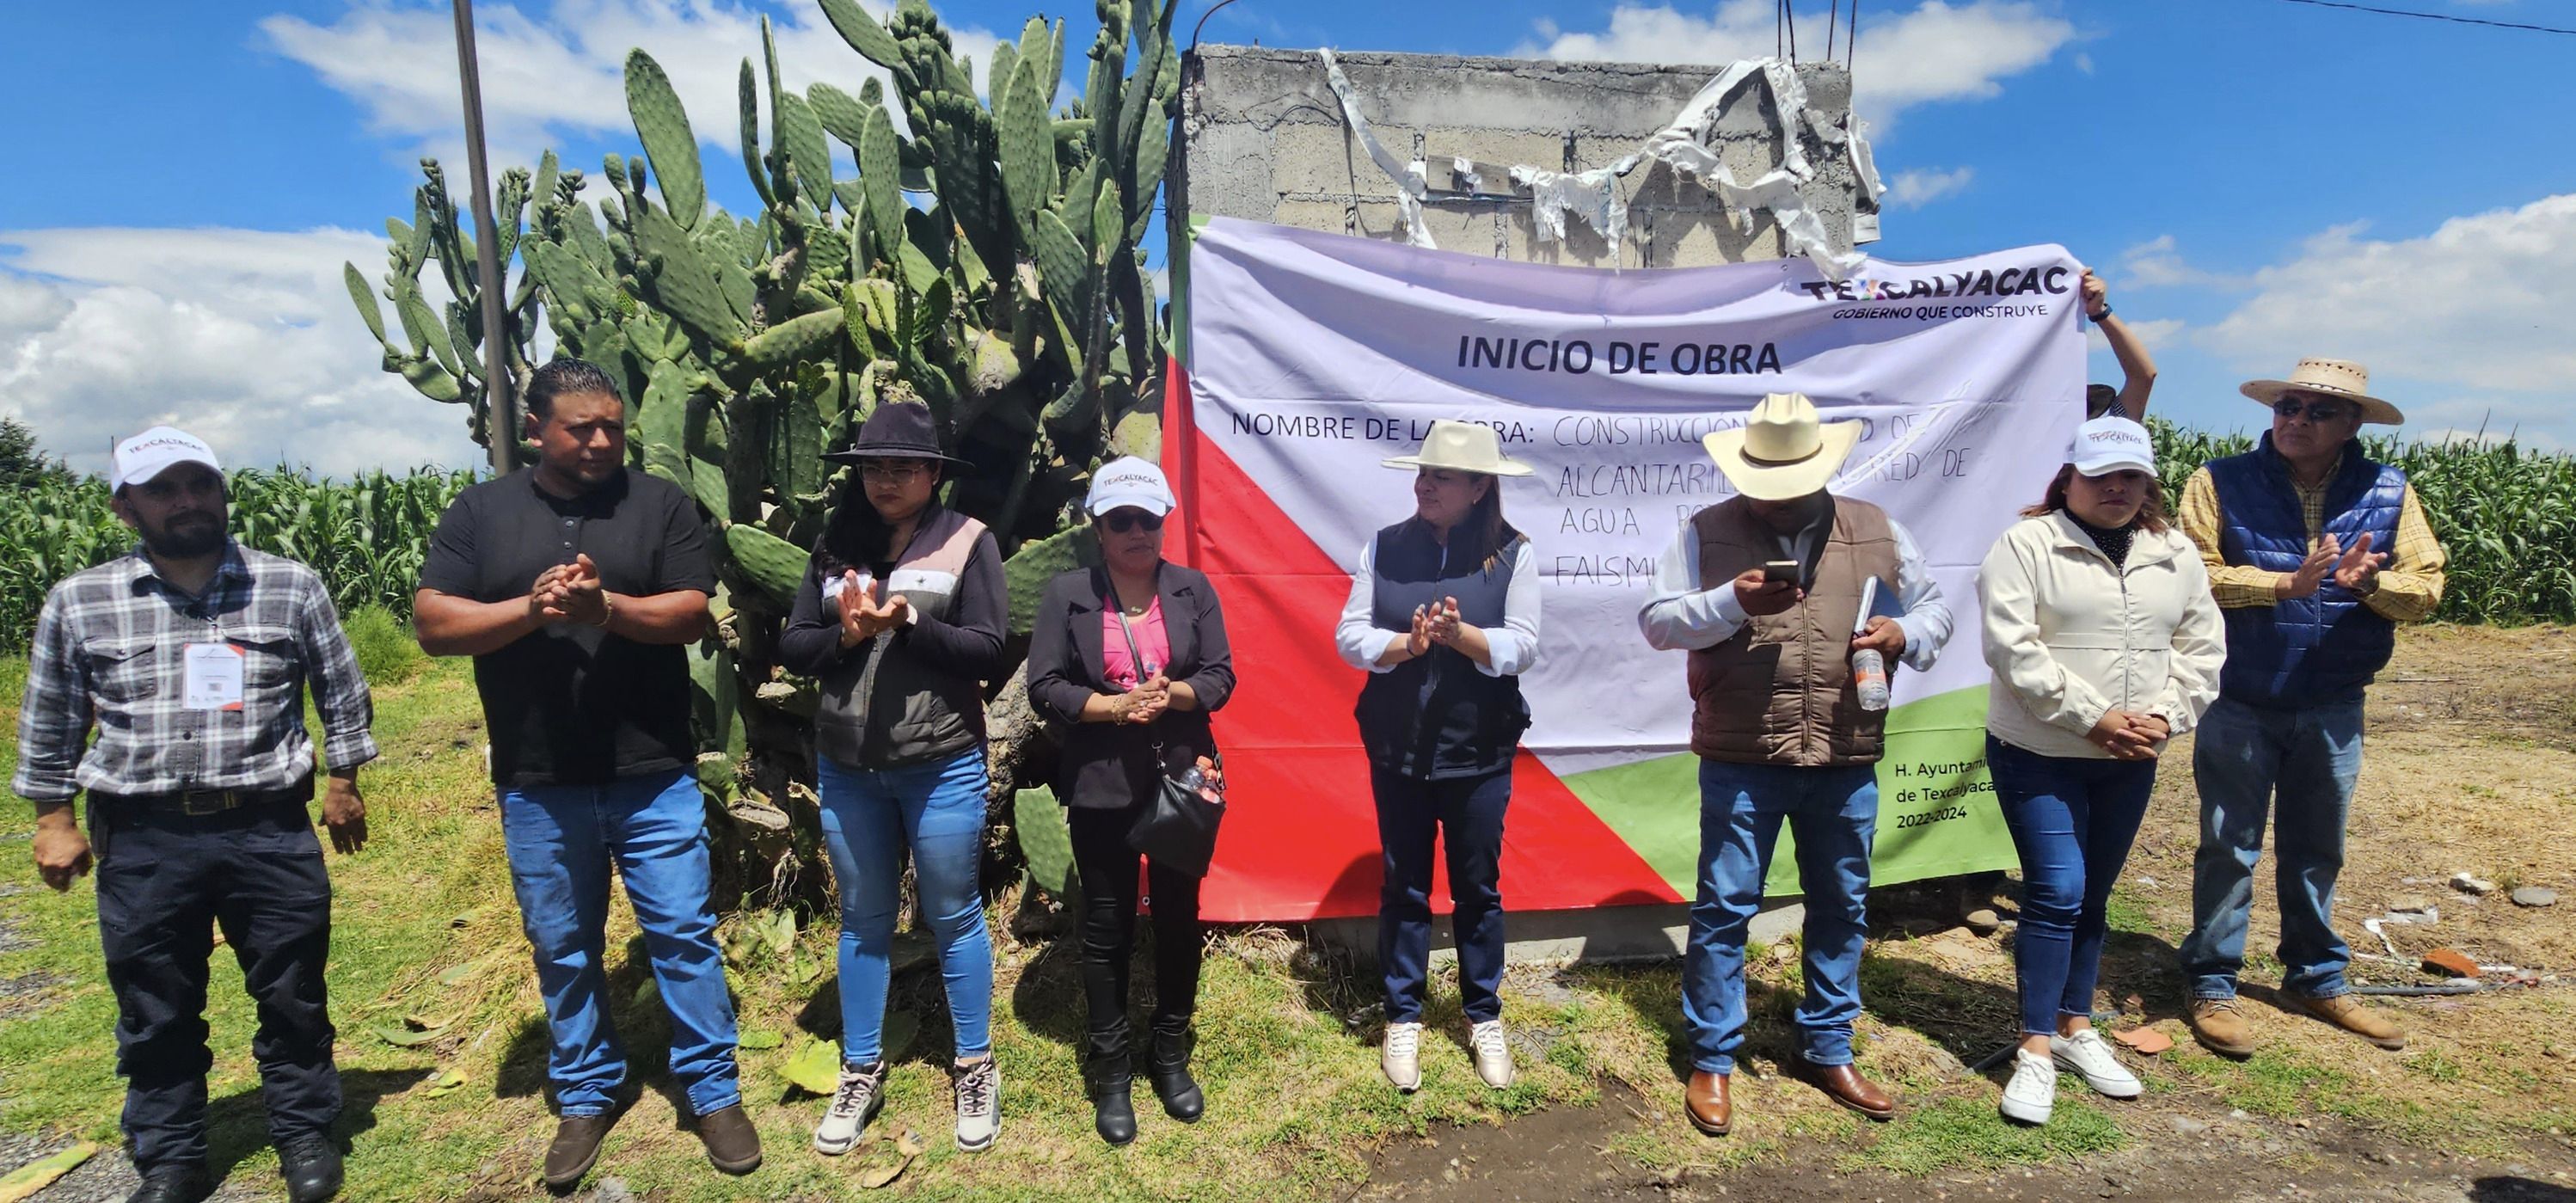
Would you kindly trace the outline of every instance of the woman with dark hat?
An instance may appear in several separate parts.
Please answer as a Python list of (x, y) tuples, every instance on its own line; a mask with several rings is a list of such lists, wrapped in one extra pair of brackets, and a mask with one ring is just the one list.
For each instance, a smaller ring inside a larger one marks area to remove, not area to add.
[[(1035, 621), (1028, 663), (1028, 694), (1034, 709), (1061, 727), (1057, 795), (1066, 805), (1083, 897), (1081, 970), (1088, 1008), (1086, 1076), (1099, 1136), (1114, 1146), (1135, 1138), (1127, 997), (1137, 907), (1140, 853), (1128, 841), (1168, 776), (1196, 767), (1213, 777), (1215, 749), (1208, 714), (1225, 703), (1236, 681), (1218, 595), (1204, 573), (1163, 560), (1163, 525), (1175, 502), (1163, 472), (1147, 460), (1125, 456), (1099, 468), (1085, 504), (1099, 534), (1103, 565), (1064, 573), (1051, 580)], [(1198, 914), (1201, 861), (1185, 868), (1146, 856), (1154, 936), (1155, 995), (1149, 1077), (1167, 1114), (1186, 1123), (1200, 1118), (1205, 1100), (1189, 1071), (1202, 942)]]
[(942, 451), (930, 410), (916, 403), (885, 403), (868, 417), (850, 448), (826, 457), (858, 468), (814, 553), (778, 651), (786, 668), (819, 679), (823, 694), (815, 725), (822, 827), (842, 902), (838, 984), (844, 1023), (841, 1081), (813, 1140), (818, 1153), (847, 1153), (882, 1101), (885, 1071), (882, 1042), (901, 874), (907, 848), (915, 871), (920, 915), (937, 943), (954, 1031), (957, 1144), (967, 1152), (989, 1149), (998, 1135), (1000, 1090), (989, 1030), (993, 969), (978, 880), (987, 787), (983, 683), (1001, 673), (1009, 603), (997, 543), (981, 523), (940, 505), (934, 495), (945, 468), (963, 464)]
[(1381, 1057), (1383, 1073), (1400, 1092), (1420, 1087), (1419, 1047), (1431, 925), (1432, 856), (1435, 838), (1445, 844), (1463, 1006), (1477, 1075), (1493, 1089), (1509, 1087), (1514, 1077), (1498, 994), (1505, 952), (1498, 863), (1517, 743), (1531, 718), (1517, 680), (1539, 657), (1540, 579), (1530, 541), (1502, 517), (1500, 476), (1529, 476), (1529, 466), (1502, 456), (1492, 427), (1440, 420), (1429, 430), (1419, 454), (1385, 460), (1385, 466), (1415, 471), (1415, 514), (1378, 532), (1364, 549), (1335, 638), (1344, 661), (1369, 673), (1355, 712), (1367, 755), (1383, 850), (1379, 949), (1387, 1022)]

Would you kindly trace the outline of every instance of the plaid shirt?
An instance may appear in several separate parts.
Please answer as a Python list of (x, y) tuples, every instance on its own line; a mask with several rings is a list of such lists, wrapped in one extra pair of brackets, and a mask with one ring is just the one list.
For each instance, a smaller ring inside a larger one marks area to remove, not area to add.
[[(310, 680), (331, 767), (350, 768), (376, 757), (370, 692), (319, 576), (305, 565), (232, 544), (201, 598), (182, 594), (161, 579), (141, 549), (74, 575), (51, 590), (39, 617), (21, 709), (19, 762), (11, 788), (38, 802), (67, 801), (81, 790), (115, 794), (161, 794), (201, 790), (289, 788), (314, 772), (314, 755), (304, 722), (303, 690)], [(183, 646), (221, 640), (244, 655), (242, 709), (192, 710), (182, 704)], [(94, 720), (101, 733), (95, 748), (86, 746)]]
[[(2389, 560), (2376, 576), (2377, 589), (2360, 600), (2368, 609), (2393, 622), (2422, 622), (2438, 608), (2445, 584), (2446, 553), (2433, 532), (2412, 483), (2405, 488), (2392, 547), (2375, 549), (2389, 554)], [(2187, 480), (2176, 523), (2201, 550), (2217, 602), (2223, 608), (2269, 607), (2278, 603), (2277, 582), (2291, 575), (2227, 562), (2221, 552), (2222, 506), (2212, 475), (2205, 466)], [(2291, 480), (2301, 506), (2311, 550), (2323, 540), (2329, 485), (2341, 471), (2345, 460), (2340, 454), (2316, 486)]]

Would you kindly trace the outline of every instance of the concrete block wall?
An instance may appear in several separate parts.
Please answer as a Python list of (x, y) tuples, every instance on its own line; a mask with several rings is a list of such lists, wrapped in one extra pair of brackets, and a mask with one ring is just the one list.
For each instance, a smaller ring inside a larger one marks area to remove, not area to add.
[[(1337, 56), (1377, 137), (1399, 160), (1426, 159), (1432, 192), (1424, 223), (1441, 249), (1566, 265), (1641, 267), (1693, 266), (1781, 258), (1784, 241), (1769, 214), (1757, 213), (1749, 230), (1737, 231), (1715, 194), (1661, 164), (1648, 162), (1620, 182), (1629, 202), (1629, 236), (1614, 258), (1606, 239), (1570, 213), (1563, 242), (1539, 242), (1528, 197), (1493, 195), (1509, 186), (1492, 171), (1476, 195), (1452, 194), (1451, 159), (1580, 171), (1613, 164), (1667, 124), (1718, 68), (1563, 62), (1457, 56), (1353, 52)], [(1316, 52), (1210, 44), (1185, 57), (1180, 142), (1172, 175), (1175, 210), (1400, 240), (1393, 186), (1348, 128)], [(1850, 247), (1855, 212), (1873, 211), (1844, 152), (1801, 130), (1804, 151), (1817, 172), (1801, 192), (1842, 250)], [(1782, 162), (1782, 134), (1765, 89), (1751, 83), (1761, 121), (1733, 121), (1715, 139), (1731, 172), (1747, 183)], [(1814, 106), (1831, 124), (1849, 112), (1849, 75), (1837, 64), (1808, 63), (1796, 68)]]

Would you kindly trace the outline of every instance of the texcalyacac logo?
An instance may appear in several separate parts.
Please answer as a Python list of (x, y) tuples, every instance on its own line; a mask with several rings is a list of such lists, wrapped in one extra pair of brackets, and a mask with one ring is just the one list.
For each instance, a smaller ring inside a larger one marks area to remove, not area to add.
[(2029, 294), (2063, 294), (2071, 291), (2073, 270), (2063, 266), (2033, 267), (1944, 274), (1926, 278), (1900, 279), (1874, 279), (1859, 277), (1844, 281), (1803, 282), (1796, 285), (1815, 299), (1837, 301), (1876, 301), (1934, 297), (1938, 298), (1997, 297)]

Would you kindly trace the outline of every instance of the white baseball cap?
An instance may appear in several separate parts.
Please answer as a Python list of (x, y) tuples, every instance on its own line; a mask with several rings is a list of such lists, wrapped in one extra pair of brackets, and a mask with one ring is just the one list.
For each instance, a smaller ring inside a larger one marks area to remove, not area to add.
[(1174, 509), (1175, 499), (1165, 475), (1157, 465), (1140, 457), (1126, 456), (1102, 465), (1094, 477), (1085, 505), (1086, 511), (1097, 517), (1118, 508), (1134, 507), (1160, 517)]
[(119, 443), (113, 452), (110, 476), (111, 492), (130, 484), (145, 484), (169, 468), (181, 463), (198, 463), (220, 474), (222, 470), (211, 447), (195, 436), (168, 426), (156, 426)]
[(2152, 474), (2157, 471), (2151, 434), (2140, 424), (2124, 417), (2106, 416), (2086, 421), (2079, 427), (2068, 459), (2080, 474), (2090, 477), (2125, 469), (2135, 469)]

